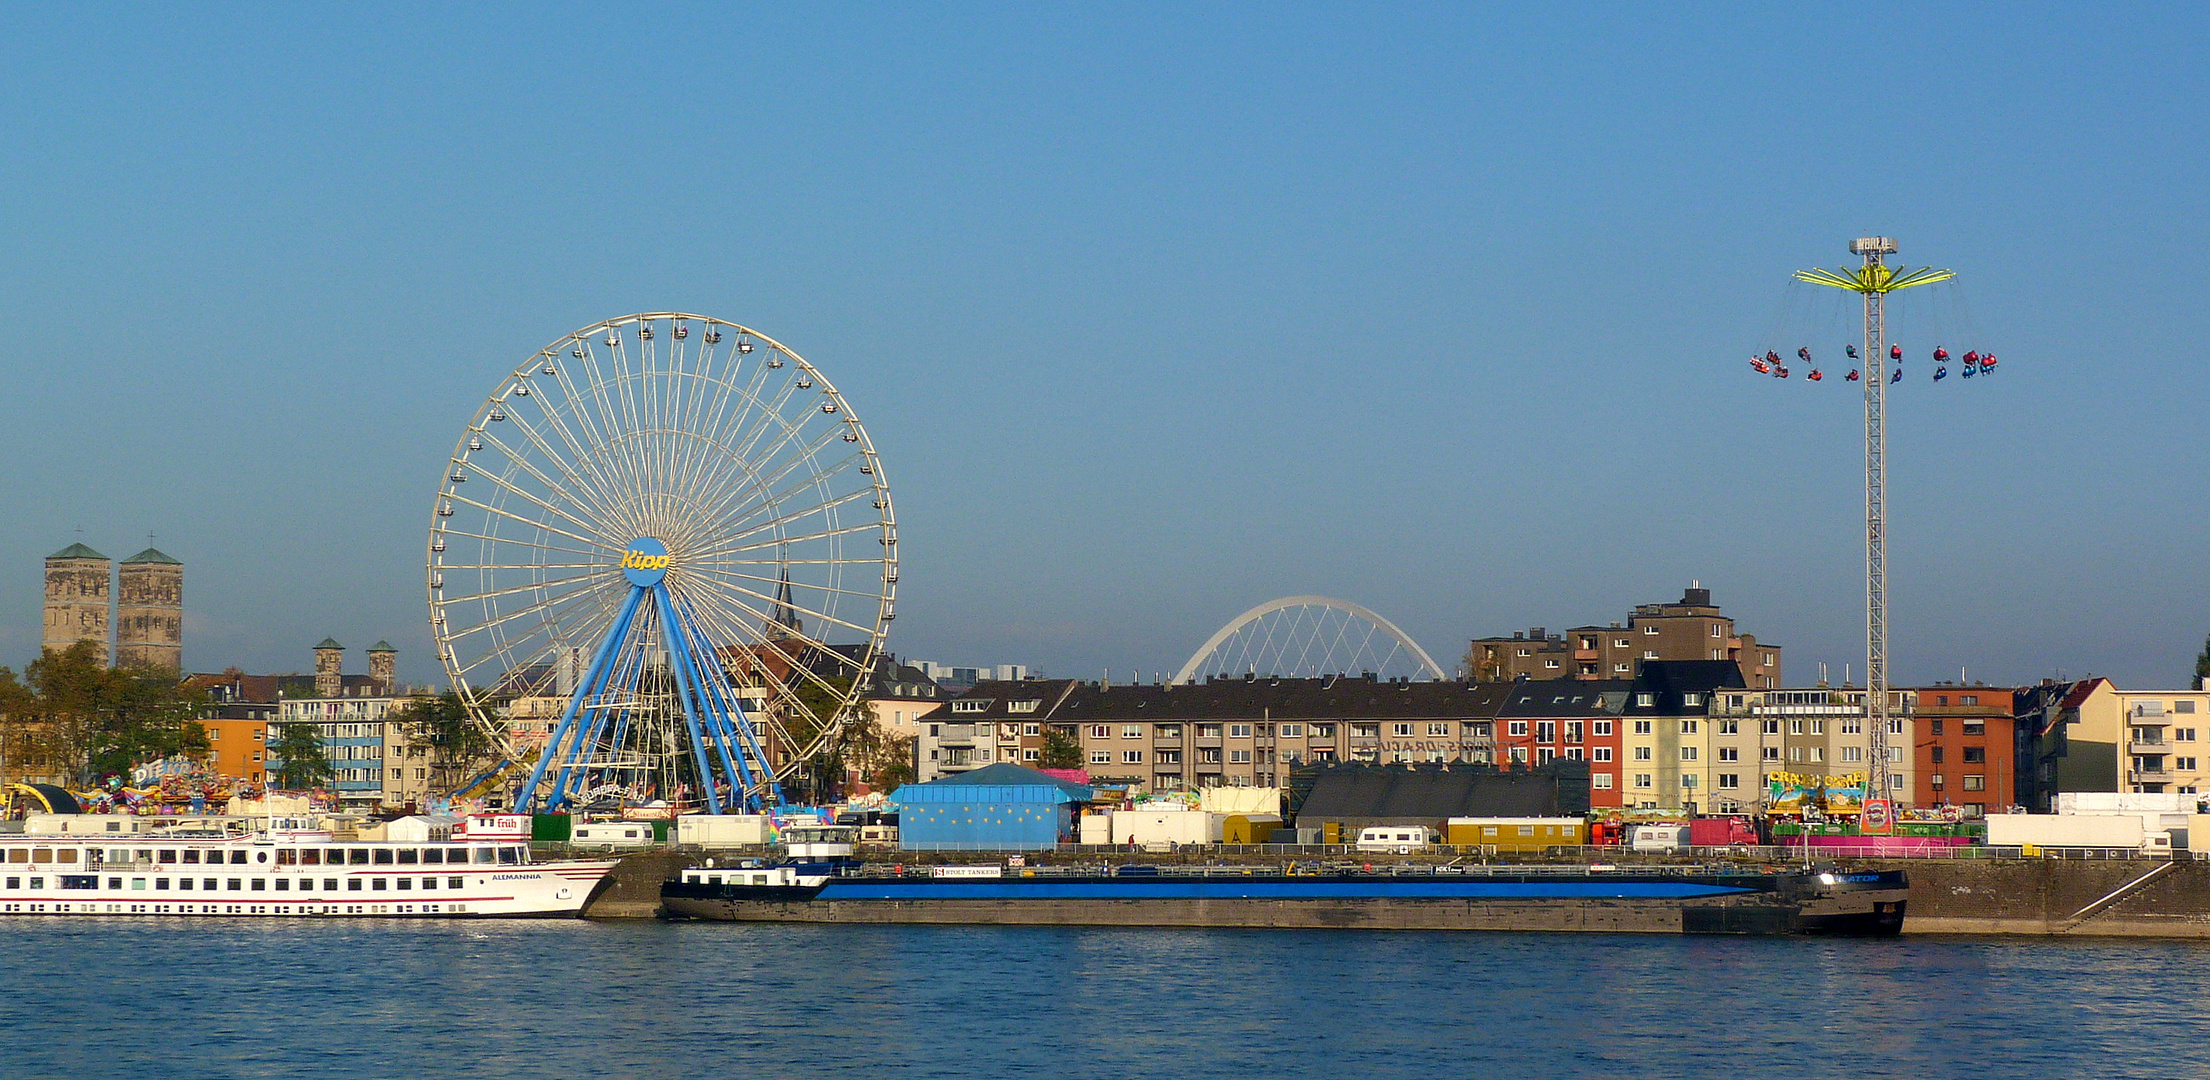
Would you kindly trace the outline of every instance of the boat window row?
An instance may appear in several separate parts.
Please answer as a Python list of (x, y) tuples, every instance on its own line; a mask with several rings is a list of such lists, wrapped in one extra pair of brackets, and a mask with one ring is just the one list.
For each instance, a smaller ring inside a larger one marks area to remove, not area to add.
[[(362, 865), (516, 865), (526, 862), (527, 845), (481, 845), (469, 847), (283, 847), (274, 849), (274, 860), (277, 866)], [(268, 864), (271, 849), (241, 847), (224, 849), (149, 847), (92, 849), (108, 865), (132, 863), (182, 865), (233, 865)], [(79, 862), (79, 849), (72, 847), (39, 847), (19, 846), (8, 849), (4, 861), (9, 864), (48, 863), (71, 864)]]
[[(443, 889), (463, 889), (465, 879), (459, 876), (441, 878), (433, 876), (366, 876), (318, 879), (313, 878), (257, 877), (246, 878), (138, 877), (106, 876), (105, 887), (110, 890), (149, 891), (253, 891), (257, 892), (424, 891)], [(102, 888), (102, 874), (65, 874), (54, 877), (57, 887), (64, 890), (96, 890)], [(26, 879), (30, 890), (46, 889), (45, 876), (8, 876), (4, 880), (6, 890), (23, 890)]]

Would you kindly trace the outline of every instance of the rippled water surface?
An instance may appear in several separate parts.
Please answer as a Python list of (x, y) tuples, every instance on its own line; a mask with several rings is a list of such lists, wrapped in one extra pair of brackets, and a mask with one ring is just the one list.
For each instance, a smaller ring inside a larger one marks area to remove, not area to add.
[(280, 1077), (1319, 1076), (1338, 1077), (1549, 1076), (2210, 1077), (2201, 988), (2210, 984), (2210, 947), (2166, 942), (1957, 939), (1834, 941), (1617, 936), (1004, 928), (828, 927), (634, 923), (251, 923), (47, 919), (0, 922), (0, 953), (13, 982), (0, 1004), (0, 1074), (11, 1077), (172, 1076)]

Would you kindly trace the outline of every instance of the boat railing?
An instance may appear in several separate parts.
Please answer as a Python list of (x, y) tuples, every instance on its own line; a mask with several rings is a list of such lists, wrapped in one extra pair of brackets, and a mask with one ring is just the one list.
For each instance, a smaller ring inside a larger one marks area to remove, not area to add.
[[(1108, 864), (1063, 866), (957, 867), (869, 864), (845, 867), (840, 876), (870, 879), (943, 879), (964, 880), (1045, 879), (1091, 879), (1108, 877), (1177, 878), (1226, 878), (1264, 876), (1345, 876), (1371, 878), (1555, 877), (1562, 879), (1608, 874), (1629, 874), (1637, 876), (1695, 877), (1769, 875), (1771, 868), (1724, 864), (1612, 865), (1508, 864), (1376, 865), (1343, 861), (1277, 865), (1190, 865)], [(997, 870), (997, 874), (938, 874), (942, 870)]]

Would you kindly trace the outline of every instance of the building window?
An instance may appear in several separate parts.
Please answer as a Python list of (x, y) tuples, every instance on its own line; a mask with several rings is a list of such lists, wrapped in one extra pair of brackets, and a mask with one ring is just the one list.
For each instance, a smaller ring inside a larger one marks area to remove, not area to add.
[(1739, 760), (1739, 748), (1733, 747), (1721, 747), (1717, 749), (1718, 760), (1731, 762)]
[(1683, 694), (1683, 703), (1684, 707), (1699, 707), (1703, 705), (1703, 694), (1696, 692), (1689, 692)]
[(1608, 720), (1593, 721), (1594, 735), (1601, 737), (1607, 737), (1613, 735), (1613, 722)]
[(1645, 650), (1641, 659), (1648, 660), (1655, 660), (1659, 659), (1658, 653), (1653, 650)]
[(1699, 748), (1694, 746), (1681, 746), (1679, 750), (1681, 760), (1686, 761), (1698, 760)]
[(1638, 746), (1634, 748), (1634, 760), (1639, 761), (1648, 761), (1653, 760), (1653, 748), (1646, 746)]
[(1144, 759), (1142, 750), (1123, 750), (1121, 757), (1122, 764), (1141, 764)]
[(1332, 739), (1336, 737), (1336, 728), (1334, 724), (1313, 724), (1311, 737), (1318, 739)]
[(1536, 741), (1546, 743), (1555, 742), (1556, 726), (1555, 721), (1537, 721), (1536, 726)]
[(1653, 779), (1651, 774), (1635, 774), (1634, 785), (1635, 789), (1649, 789), (1653, 787)]
[(1717, 733), (1724, 735), (1739, 735), (1739, 720), (1722, 720), (1717, 722), (1718, 726)]
[(1286, 723), (1279, 726), (1280, 737), (1287, 738), (1303, 738), (1303, 725)]
[(1680, 732), (1683, 734), (1696, 734), (1698, 731), (1699, 722), (1694, 719), (1684, 718), (1680, 720)]
[(1983, 774), (1964, 774), (1963, 779), (1963, 789), (1969, 791), (1985, 791), (1985, 778)]
[(1248, 738), (1252, 736), (1252, 726), (1248, 724), (1231, 724), (1229, 728), (1229, 736), (1235, 738)]
[(1963, 752), (1963, 762), (1968, 763), (1984, 763), (1986, 759), (1986, 751), (1984, 747), (1964, 747)]
[(1766, 719), (1761, 722), (1761, 733), (1765, 735), (1771, 736), (1780, 735), (1780, 722), (1776, 719)]
[(1653, 733), (1653, 721), (1647, 720), (1636, 720), (1634, 723), (1633, 733), (1637, 735), (1649, 735)]
[(1413, 725), (1409, 723), (1394, 723), (1391, 730), (1393, 737), (1411, 737), (1413, 734)]
[(2181, 771), (2197, 771), (2197, 758), (2190, 756), (2174, 757), (2174, 767)]
[(1598, 772), (1591, 775), (1592, 787), (1597, 790), (1611, 790), (1613, 786), (1613, 774), (1606, 772)]
[(1463, 725), (1464, 736), (1479, 739), (1486, 739), (1492, 737), (1492, 724), (1485, 722), (1470, 722)]
[(1524, 737), (1528, 735), (1528, 722), (1523, 720), (1508, 721), (1508, 735), (1514, 737)]
[(2178, 700), (2174, 702), (2174, 712), (2191, 714), (2196, 712), (2196, 702), (2193, 700)]
[(1645, 692), (1636, 694), (1636, 706), (1642, 708), (1652, 708), (1656, 706), (1656, 693)]
[(1681, 774), (1681, 786), (1684, 788), (1694, 788), (1698, 786), (1698, 774), (1694, 773), (1685, 772)]
[(1111, 729), (1109, 725), (1092, 725), (1089, 729), (1089, 735), (1094, 738), (1105, 739), (1111, 737)]
[(1040, 750), (1031, 748), (1023, 750), (1022, 755), (1022, 760), (1027, 761), (1036, 761), (1040, 760)]
[(1645, 625), (1643, 629), (1646, 636), (1655, 636), (1660, 632), (1655, 625)]
[(1220, 748), (1214, 747), (1207, 747), (1198, 749), (1198, 763), (1203, 764), (1220, 764), (1222, 760), (1222, 753)]
[(1565, 741), (1572, 743), (1578, 743), (1583, 741), (1583, 732), (1584, 724), (1580, 721), (1568, 721), (1565, 725)]
[(1252, 760), (1252, 752), (1247, 749), (1235, 749), (1230, 752), (1229, 763), (1236, 764), (1250, 764)]
[(1740, 788), (1740, 781), (1739, 774), (1731, 773), (1722, 773), (1717, 775), (1717, 786), (1721, 789), (1731, 790)]
[(1623, 674), (1629, 674), (1633, 671), (1631, 664), (1626, 662), (1619, 662), (1615, 664), (1615, 672)]
[(1100, 750), (1091, 750), (1088, 755), (1088, 761), (1092, 764), (1109, 764), (1112, 760), (1110, 751)]
[(1800, 735), (1804, 734), (1804, 721), (1800, 719), (1792, 719), (1788, 722), (1790, 735)]
[(1593, 749), (1594, 760), (1600, 762), (1609, 762), (1613, 760), (1613, 751), (1611, 747), (1605, 746), (1600, 746)]
[[(1863, 758), (1863, 748), (1855, 746), (1845, 746), (1840, 748), (1839, 760), (1846, 763), (1861, 762)], [(1938, 761), (1939, 748), (1936, 748), (1936, 760)]]
[(1776, 746), (1765, 746), (1761, 748), (1761, 760), (1769, 762), (1776, 762), (1780, 760), (1780, 748)]

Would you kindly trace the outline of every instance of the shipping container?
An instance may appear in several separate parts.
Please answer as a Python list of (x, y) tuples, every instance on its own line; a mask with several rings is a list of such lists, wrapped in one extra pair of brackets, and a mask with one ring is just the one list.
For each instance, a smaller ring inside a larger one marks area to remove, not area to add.
[(1261, 844), (1271, 842), (1272, 834), (1283, 824), (1277, 814), (1232, 814), (1225, 817), (1222, 827), (1222, 842), (1226, 844)]
[(681, 845), (712, 848), (755, 846), (769, 843), (769, 819), (763, 815), (723, 815), (689, 814), (677, 818), (677, 841)]
[(1586, 840), (1586, 821), (1580, 818), (1478, 818), (1462, 817), (1446, 819), (1444, 833), (1447, 843), (1463, 846), (1481, 846), (1503, 851), (1530, 851), (1562, 846), (1581, 846)]
[(1987, 817), (1989, 844), (2003, 847), (2020, 846), (2144, 850), (2149, 837), (2138, 814), (2056, 814), (2004, 814)]
[(1111, 841), (1116, 844), (1170, 844), (1201, 845), (1222, 843), (1226, 815), (1196, 810), (1114, 810), (1111, 815)]
[(1755, 845), (1759, 842), (1756, 830), (1748, 818), (1729, 816), (1696, 818), (1689, 822), (1691, 845), (1699, 847), (1717, 847), (1741, 845)]

